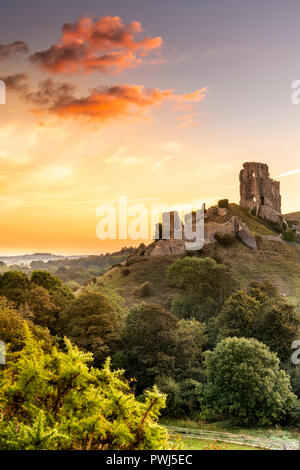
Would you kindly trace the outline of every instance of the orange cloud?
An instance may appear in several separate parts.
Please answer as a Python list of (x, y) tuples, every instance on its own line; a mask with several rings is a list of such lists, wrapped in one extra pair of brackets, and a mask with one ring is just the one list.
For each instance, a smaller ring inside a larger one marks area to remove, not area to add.
[(93, 19), (89, 17), (84, 17), (73, 23), (68, 23), (62, 26), (62, 36), (58, 44), (54, 44), (47, 50), (36, 52), (30, 56), (30, 60), (42, 68), (54, 74), (77, 73), (91, 73), (95, 71), (103, 73), (118, 73), (126, 68), (135, 67), (143, 62), (143, 59), (148, 56), (151, 52), (159, 50), (162, 44), (162, 38), (158, 37), (152, 38), (148, 36), (140, 40), (137, 39), (137, 35), (143, 31), (140, 22), (135, 21), (125, 25), (120, 17), (112, 17), (108, 16), (103, 18)]
[[(52, 110), (59, 115), (66, 117), (83, 118), (95, 121), (102, 121), (115, 118), (130, 116), (139, 116), (145, 110), (152, 107), (158, 106), (166, 101), (173, 101), (180, 103), (191, 100), (190, 95), (176, 95), (172, 89), (165, 90), (155, 89), (145, 89), (143, 86), (126, 84), (109, 87), (105, 87), (94, 89), (90, 95), (84, 98), (79, 99), (75, 98), (66, 103), (56, 103)], [(193, 100), (198, 101), (204, 98), (206, 89), (196, 91)]]
[(75, 94), (76, 88), (73, 84), (66, 82), (55, 82), (51, 77), (39, 82), (37, 91), (31, 91), (26, 80), (26, 75), (22, 74), (17, 74), (6, 78), (10, 90), (18, 93), (21, 98), (35, 107), (31, 111), (38, 116), (44, 113), (54, 113), (60, 117), (73, 118), (79, 118), (90, 121), (104, 121), (124, 117), (144, 117), (148, 109), (158, 106), (167, 101), (172, 103), (179, 108), (191, 103), (201, 101), (207, 94), (208, 86), (188, 94), (176, 94), (173, 89), (159, 90), (161, 89), (147, 89), (142, 85), (132, 85), (128, 84), (111, 86), (102, 86), (93, 89), (89, 95), (84, 97), (78, 98)]

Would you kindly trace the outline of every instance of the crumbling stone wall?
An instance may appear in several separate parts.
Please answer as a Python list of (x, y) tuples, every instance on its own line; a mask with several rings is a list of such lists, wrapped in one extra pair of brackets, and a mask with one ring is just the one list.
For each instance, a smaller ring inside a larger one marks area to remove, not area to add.
[(251, 209), (255, 207), (257, 208), (257, 213), (259, 213), (261, 207), (265, 206), (274, 210), (279, 214), (281, 214), (281, 206), (280, 183), (270, 178), (268, 165), (263, 163), (253, 162), (247, 162), (243, 164), (243, 168), (240, 173), (240, 205)]

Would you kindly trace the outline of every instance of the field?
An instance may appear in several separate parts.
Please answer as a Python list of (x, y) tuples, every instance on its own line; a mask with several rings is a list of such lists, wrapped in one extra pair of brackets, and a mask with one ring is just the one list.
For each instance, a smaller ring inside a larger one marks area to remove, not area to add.
[(231, 421), (221, 421), (213, 423), (206, 423), (202, 421), (195, 421), (188, 419), (166, 419), (162, 419), (162, 424), (166, 426), (171, 435), (179, 435), (184, 443), (184, 449), (209, 449), (219, 447), (223, 450), (236, 450), (240, 449), (244, 450), (265, 449), (280, 450), (284, 448), (298, 450), (300, 443), (298, 430), (293, 428), (284, 428), (277, 426), (270, 428), (251, 428), (234, 426)]
[(207, 440), (203, 439), (183, 438), (182, 440), (184, 445), (183, 449), (186, 450), (260, 450), (262, 449), (250, 446), (242, 445), (220, 441), (213, 441), (211, 442)]

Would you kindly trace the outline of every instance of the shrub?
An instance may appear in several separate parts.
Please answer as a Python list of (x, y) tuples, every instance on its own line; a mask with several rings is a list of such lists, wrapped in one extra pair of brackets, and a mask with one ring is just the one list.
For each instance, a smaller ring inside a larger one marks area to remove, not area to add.
[(218, 203), (218, 207), (221, 208), (227, 208), (228, 210), (229, 206), (229, 200), (227, 199), (221, 199), (223, 200), (219, 200)]
[(143, 297), (148, 297), (152, 295), (154, 290), (152, 285), (149, 281), (145, 281), (144, 283), (139, 286), (138, 286), (133, 290), (133, 294), (140, 297), (145, 298)]
[(212, 258), (207, 258), (186, 257), (177, 260), (168, 267), (167, 271), (167, 275), (170, 285), (183, 289), (194, 297), (198, 303), (204, 303), (209, 297), (222, 304), (226, 298), (230, 296), (236, 286), (236, 283), (229, 269), (225, 265), (219, 264)]
[(255, 206), (251, 209), (250, 213), (251, 215), (256, 216), (257, 214), (257, 207)]
[(287, 230), (283, 232), (281, 236), (282, 236), (282, 239), (288, 242), (296, 242), (296, 234), (294, 230)]
[(6, 450), (90, 450), (137, 450), (155, 449), (166, 450), (172, 448), (166, 429), (158, 424), (158, 418), (161, 410), (165, 405), (166, 397), (160, 393), (156, 387), (146, 392), (141, 400), (137, 401), (121, 371), (111, 371), (109, 360), (99, 371), (88, 364), (92, 362), (92, 354), (81, 352), (66, 339), (66, 353), (53, 347), (48, 354), (41, 347), (39, 343), (28, 334), (25, 346), (21, 353), (10, 355), (5, 368), (0, 371), (0, 449)]
[(287, 373), (279, 368), (279, 360), (276, 354), (271, 352), (267, 346), (254, 339), (238, 338), (234, 337), (225, 339), (219, 343), (213, 351), (207, 351), (205, 360), (207, 379), (207, 384), (198, 386), (199, 400), (206, 413), (210, 411), (225, 417), (232, 417), (239, 424), (264, 426), (287, 421), (295, 403), (296, 397), (291, 390), (290, 378)]

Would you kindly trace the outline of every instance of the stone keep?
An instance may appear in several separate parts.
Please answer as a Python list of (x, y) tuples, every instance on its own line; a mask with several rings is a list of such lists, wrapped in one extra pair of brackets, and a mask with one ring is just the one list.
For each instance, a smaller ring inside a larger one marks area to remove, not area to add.
[(267, 164), (255, 162), (247, 162), (243, 164), (243, 168), (240, 173), (240, 205), (250, 209), (256, 208), (256, 214), (265, 219), (280, 225), (282, 224), (281, 217), (280, 219), (281, 208), (280, 183), (270, 178), (268, 166)]

